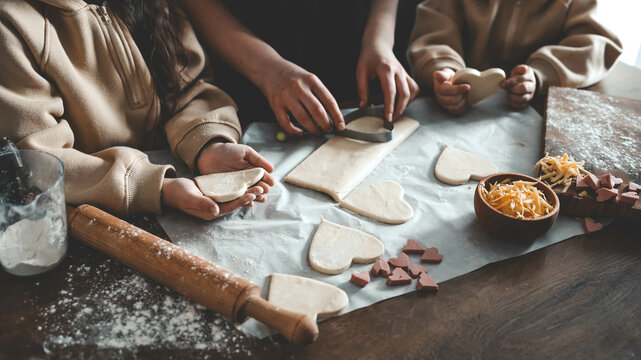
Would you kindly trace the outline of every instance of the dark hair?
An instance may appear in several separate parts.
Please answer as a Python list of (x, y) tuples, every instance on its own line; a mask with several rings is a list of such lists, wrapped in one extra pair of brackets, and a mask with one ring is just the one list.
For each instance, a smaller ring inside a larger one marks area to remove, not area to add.
[[(161, 124), (165, 122), (175, 110), (175, 105), (170, 96), (180, 90), (182, 83), (181, 73), (189, 59), (186, 50), (178, 38), (177, 25), (180, 16), (184, 16), (175, 0), (110, 0), (108, 3), (109, 9), (115, 13), (128, 29), (137, 45), (150, 71), (156, 91), (159, 97), (161, 105)], [(179, 64), (183, 64), (181, 68)]]

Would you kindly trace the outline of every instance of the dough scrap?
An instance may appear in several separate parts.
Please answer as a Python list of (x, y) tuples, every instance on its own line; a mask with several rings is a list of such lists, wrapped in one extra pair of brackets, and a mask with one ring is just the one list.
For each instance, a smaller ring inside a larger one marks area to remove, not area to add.
[(485, 159), (476, 155), (446, 145), (437, 162), (435, 168), (435, 175), (437, 179), (444, 183), (452, 185), (459, 185), (467, 183), (470, 179), (479, 180), (487, 176), (498, 172), (497, 166)]
[(271, 279), (269, 288), (268, 301), (278, 307), (291, 311), (304, 314), (309, 314), (314, 320), (319, 316), (323, 317), (335, 315), (348, 305), (348, 295), (342, 290), (332, 285), (323, 282), (308, 278), (285, 274), (275, 273), (270, 275)]
[(321, 222), (316, 231), (312, 240), (308, 254), (308, 257), (311, 267), (322, 273), (331, 275), (341, 273), (349, 268), (352, 263), (371, 263), (383, 255), (384, 251), (384, 245), (380, 240), (373, 236), (364, 232), (348, 227), (333, 223), (321, 218)]
[[(350, 192), (369, 175), (382, 160), (396, 147), (411, 135), (419, 126), (418, 121), (404, 117), (394, 123), (394, 135), (391, 141), (384, 143), (369, 143), (338, 136), (334, 136), (324, 144), (317, 149), (286, 176), (284, 180), (289, 183), (326, 193), (338, 202)], [(348, 126), (361, 126), (374, 126), (375, 120), (378, 127), (383, 127), (380, 119), (373, 117), (364, 117), (365, 121), (360, 119), (350, 122)]]
[(366, 186), (349, 195), (340, 202), (340, 206), (344, 208), (375, 220), (391, 224), (400, 224), (409, 221), (413, 216), (413, 208), (403, 199), (404, 191), (401, 185), (395, 181), (387, 180), (382, 180)]
[(227, 202), (239, 198), (247, 191), (248, 187), (257, 183), (264, 176), (265, 170), (261, 168), (254, 168), (232, 172), (220, 173), (198, 176), (194, 180), (204, 195), (209, 197), (217, 202)]
[(499, 85), (501, 81), (506, 80), (505, 72), (499, 68), (494, 68), (488, 69), (482, 72), (472, 68), (466, 68), (457, 71), (454, 75), (453, 80), (453, 84), (466, 83), (470, 84), (470, 90), (467, 101), (469, 106), (471, 106), (477, 103), (495, 93), (500, 88)]

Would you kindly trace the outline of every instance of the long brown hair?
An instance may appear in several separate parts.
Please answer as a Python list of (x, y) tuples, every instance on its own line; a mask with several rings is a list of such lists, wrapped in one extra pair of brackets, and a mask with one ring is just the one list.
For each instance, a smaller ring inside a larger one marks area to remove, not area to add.
[(184, 16), (179, 6), (175, 0), (108, 0), (108, 7), (118, 16), (128, 29), (141, 52), (150, 71), (156, 91), (160, 99), (161, 107), (161, 123), (165, 122), (175, 110), (173, 102), (170, 96), (180, 90), (182, 84), (181, 73), (184, 68), (178, 64), (188, 64), (187, 54), (184, 47), (178, 38), (177, 25), (180, 16)]

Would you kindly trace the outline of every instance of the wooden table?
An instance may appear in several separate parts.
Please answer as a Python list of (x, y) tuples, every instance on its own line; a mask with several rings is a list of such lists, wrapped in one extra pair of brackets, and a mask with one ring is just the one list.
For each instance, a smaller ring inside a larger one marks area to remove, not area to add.
[[(132, 349), (101, 348), (91, 344), (58, 349), (46, 354), (42, 344), (44, 334), (34, 325), (45, 321), (56, 321), (56, 314), (35, 311), (56, 303), (61, 285), (68, 284), (80, 290), (94, 286), (97, 275), (66, 278), (85, 263), (105, 267), (115, 276), (129, 271), (124, 266), (72, 240), (68, 259), (55, 271), (33, 278), (19, 278), (0, 272), (0, 359), (37, 358), (49, 357), (62, 358), (228, 358), (365, 359), (400, 358), (406, 359), (453, 358), (569, 358), (624, 359), (641, 357), (641, 224), (637, 222), (616, 221), (598, 233), (578, 236), (528, 254), (489, 265), (460, 277), (441, 283), (439, 293), (411, 293), (384, 301), (320, 323), (320, 338), (308, 347), (291, 346), (280, 337), (260, 340), (248, 337), (236, 330), (230, 333), (237, 338), (226, 347), (210, 350), (158, 348), (150, 345)], [(611, 95), (641, 99), (641, 71), (620, 63), (606, 79), (590, 89)], [(159, 235), (165, 235), (153, 218), (138, 217), (134, 223)], [(169, 291), (157, 286), (154, 291), (161, 295)], [(541, 112), (543, 102), (534, 106)]]

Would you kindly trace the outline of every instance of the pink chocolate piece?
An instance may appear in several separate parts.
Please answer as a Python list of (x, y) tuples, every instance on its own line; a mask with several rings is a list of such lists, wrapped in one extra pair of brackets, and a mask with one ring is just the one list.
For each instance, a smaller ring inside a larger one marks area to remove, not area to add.
[(615, 177), (609, 173), (604, 175), (603, 175), (600, 180), (600, 184), (602, 188), (614, 189), (615, 185)]
[(597, 191), (597, 196), (596, 198), (597, 202), (604, 202), (608, 200), (617, 196), (618, 195), (618, 191), (616, 189), (600, 188)]
[(640, 190), (641, 190), (641, 185), (639, 185), (631, 181), (630, 181), (628, 185), (627, 184), (627, 189), (628, 191), (632, 191), (636, 192)]
[(425, 249), (414, 239), (408, 239), (407, 244), (403, 246), (403, 252), (408, 253), (416, 253), (421, 254), (423, 253)]
[(364, 271), (359, 273), (354, 273), (351, 275), (350, 282), (360, 287), (364, 287), (369, 284), (370, 280), (370, 277), (368, 271)]
[(412, 278), (416, 278), (422, 273), (427, 273), (427, 269), (423, 266), (419, 264), (410, 264), (410, 274)]
[(603, 228), (603, 224), (597, 222), (591, 218), (587, 217), (585, 218), (584, 219), (584, 226), (587, 233), (592, 233), (600, 230)]
[(392, 272), (392, 273), (387, 279), (387, 285), (389, 286), (393, 285), (410, 284), (412, 281), (412, 279), (403, 269), (399, 268), (395, 268)]
[(585, 177), (580, 174), (577, 176), (576, 183), (576, 189), (579, 190), (584, 190), (590, 188), (588, 184), (585, 181)]
[(591, 188), (596, 191), (600, 186), (600, 181), (597, 177), (592, 174), (589, 174), (583, 178), (584, 182)]
[(615, 187), (616, 187), (622, 184), (623, 182), (622, 178), (619, 178), (615, 177), (614, 179), (615, 183)]
[(388, 264), (385, 260), (381, 259), (378, 259), (373, 266), (371, 270), (371, 274), (376, 277), (380, 276), (384, 277), (388, 277), (391, 272)]
[(444, 255), (438, 254), (438, 249), (434, 247), (431, 248), (427, 249), (426, 249), (421, 258), (421, 262), (434, 263), (440, 263)]
[(632, 191), (631, 191), (620, 194), (617, 198), (616, 201), (618, 203), (622, 203), (627, 205), (632, 206), (639, 200), (639, 196), (636, 192)]
[(433, 290), (438, 291), (439, 287), (438, 286), (430, 276), (426, 273), (421, 273), (416, 288), (419, 290)]
[(408, 255), (404, 253), (400, 253), (398, 257), (396, 258), (390, 258), (389, 263), (390, 265), (408, 270), (410, 263), (410, 261)]

